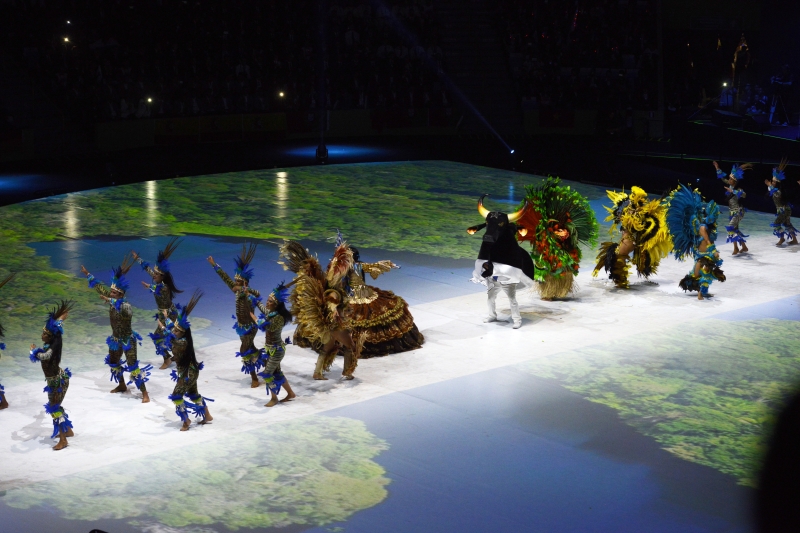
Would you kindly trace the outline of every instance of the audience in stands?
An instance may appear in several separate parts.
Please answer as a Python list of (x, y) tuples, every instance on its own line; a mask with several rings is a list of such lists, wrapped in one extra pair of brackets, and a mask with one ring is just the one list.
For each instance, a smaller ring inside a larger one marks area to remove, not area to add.
[(540, 0), (496, 0), (506, 26), (507, 47), (512, 75), (524, 108), (611, 110), (629, 109), (652, 110), (657, 108), (658, 82), (657, 16), (655, 0), (596, 0), (566, 1)]
[[(7, 23), (6, 44), (62, 108), (81, 113), (87, 121), (279, 111), (305, 111), (317, 108), (318, 3), (313, 0), (233, 0), (222, 2), (202, 2), (198, 0), (89, 0), (80, 1), (0, 0), (0, 18)], [(327, 105), (329, 109), (449, 107), (450, 100), (435, 71), (442, 66), (443, 56), (439, 40), (439, 24), (432, 0), (385, 0), (377, 10), (371, 0), (328, 0), (325, 27)], [(417, 41), (412, 43), (397, 31), (398, 24)]]

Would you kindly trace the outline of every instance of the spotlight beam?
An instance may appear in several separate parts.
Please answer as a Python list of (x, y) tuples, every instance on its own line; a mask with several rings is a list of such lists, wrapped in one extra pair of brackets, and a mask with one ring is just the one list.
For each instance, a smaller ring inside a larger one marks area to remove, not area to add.
[[(470, 100), (443, 70), (439, 70), (438, 66), (423, 47), (423, 57), (429, 68), (437, 73), (440, 79), (447, 87), (465, 106), (469, 108), (472, 112), (503, 145), (509, 153), (513, 153), (511, 148)], [(403, 25), (385, 5), (381, 0), (372, 0), (373, 8), (377, 11), (377, 7), (384, 7), (388, 13), (388, 20), (394, 29), (405, 41), (415, 47), (420, 44), (416, 36)]]

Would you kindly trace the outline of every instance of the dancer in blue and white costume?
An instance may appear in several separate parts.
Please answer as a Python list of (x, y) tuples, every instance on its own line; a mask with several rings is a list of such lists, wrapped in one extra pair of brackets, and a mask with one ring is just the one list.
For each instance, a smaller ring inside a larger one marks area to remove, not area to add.
[(47, 385), (44, 389), (48, 396), (48, 403), (44, 405), (46, 412), (51, 415), (53, 424), (53, 431), (51, 438), (59, 438), (58, 443), (52, 448), (57, 451), (67, 447), (68, 443), (67, 438), (74, 436), (72, 423), (64, 409), (62, 403), (69, 387), (69, 381), (71, 374), (69, 368), (61, 369), (60, 365), (62, 354), (63, 323), (75, 303), (68, 300), (62, 300), (59, 305), (49, 312), (47, 322), (42, 330), (41, 337), (44, 346), (39, 348), (33, 343), (30, 347), (30, 360), (34, 363), (40, 363), (46, 380)]
[[(741, 188), (737, 188), (738, 183), (742, 180), (745, 171), (752, 169), (752, 164), (748, 163), (740, 165), (734, 164), (730, 173), (727, 177), (720, 168), (717, 162), (713, 161), (716, 171), (717, 178), (722, 180), (725, 185), (726, 195), (729, 207), (729, 222), (726, 228), (728, 235), (726, 243), (732, 242), (734, 246), (733, 256), (741, 253), (746, 253), (749, 251), (746, 244), (746, 239), (748, 235), (743, 234), (739, 228), (739, 224), (743, 217), (746, 211), (740, 204), (740, 200), (746, 197), (746, 193)], [(741, 244), (741, 250), (738, 248)]]
[[(140, 335), (132, 329), (132, 321), (133, 309), (125, 297), (129, 284), (125, 277), (133, 264), (132, 257), (126, 257), (122, 264), (112, 270), (112, 278), (109, 287), (99, 281), (81, 265), (81, 271), (88, 279), (89, 287), (94, 289), (109, 306), (109, 315), (112, 334), (106, 340), (110, 352), (106, 357), (105, 362), (110, 368), (111, 380), (119, 384), (111, 393), (123, 393), (128, 391), (127, 385), (134, 384), (142, 392), (142, 403), (150, 402), (145, 383), (149, 380), (150, 372), (152, 365), (139, 366), (137, 355), (137, 345), (142, 339)], [(130, 379), (126, 385), (123, 372), (130, 372)], [(125, 362), (121, 362), (124, 354)]]
[(176, 305), (176, 317), (174, 321), (170, 319), (168, 310), (164, 310), (165, 322), (160, 323), (163, 330), (167, 332), (166, 344), (172, 351), (172, 357), (176, 364), (177, 369), (172, 371), (171, 376), (176, 383), (173, 393), (169, 397), (175, 406), (176, 413), (182, 422), (181, 431), (187, 431), (191, 424), (189, 412), (194, 413), (195, 417), (201, 419), (198, 424), (204, 424), (213, 420), (208, 408), (207, 402), (213, 402), (213, 399), (203, 397), (198, 391), (197, 382), (200, 372), (204, 367), (203, 363), (197, 361), (193, 341), (189, 316), (202, 296), (202, 292), (197, 289), (186, 306)]
[(791, 217), (792, 207), (783, 194), (781, 183), (785, 178), (784, 170), (789, 162), (785, 159), (781, 161), (778, 167), (772, 168), (772, 180), (765, 180), (770, 196), (772, 197), (776, 207), (776, 217), (774, 221), (771, 225), (774, 235), (780, 238), (776, 246), (780, 246), (784, 244), (787, 237), (791, 240), (787, 245), (798, 245), (797, 234), (797, 229), (791, 224)]

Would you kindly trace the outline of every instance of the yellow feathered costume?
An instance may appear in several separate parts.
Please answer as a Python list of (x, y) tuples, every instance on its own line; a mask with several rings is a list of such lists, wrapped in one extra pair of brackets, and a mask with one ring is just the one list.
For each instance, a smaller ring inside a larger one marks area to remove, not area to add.
[(607, 191), (608, 197), (613, 203), (613, 207), (604, 207), (610, 213), (605, 220), (613, 223), (609, 231), (612, 235), (617, 231), (621, 232), (620, 243), (610, 242), (603, 242), (598, 253), (596, 266), (593, 272), (594, 277), (603, 268), (609, 273), (609, 277), (619, 288), (628, 288), (629, 265), (627, 254), (623, 256), (617, 253), (620, 244), (626, 241), (633, 245), (633, 262), (636, 267), (638, 276), (646, 278), (656, 273), (660, 260), (667, 256), (673, 247), (666, 221), (667, 206), (662, 199), (649, 200), (645, 191), (639, 187), (633, 186), (629, 195), (625, 192)]

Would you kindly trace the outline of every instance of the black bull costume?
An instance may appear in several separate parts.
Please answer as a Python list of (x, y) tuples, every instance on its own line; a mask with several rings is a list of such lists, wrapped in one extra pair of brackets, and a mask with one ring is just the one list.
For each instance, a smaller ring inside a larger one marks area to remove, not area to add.
[(510, 305), (514, 329), (521, 327), (521, 317), (516, 297), (516, 289), (520, 286), (530, 289), (534, 284), (534, 266), (531, 256), (518, 243), (516, 238), (517, 228), (514, 223), (531, 207), (528, 202), (519, 210), (510, 214), (497, 211), (490, 211), (483, 206), (483, 199), (489, 195), (483, 194), (478, 202), (478, 211), (485, 218), (485, 223), (468, 228), (468, 233), (473, 234), (486, 227), (471, 281), (487, 286), (489, 314), (485, 321), (490, 322), (497, 321), (496, 306), (496, 298), (501, 290), (507, 295)]

